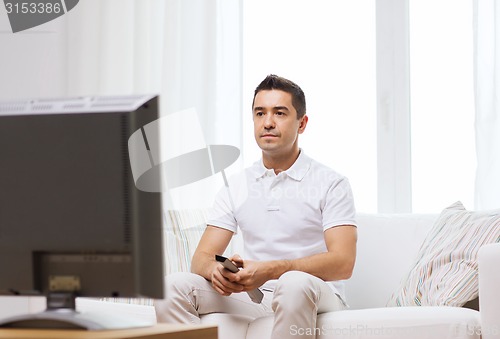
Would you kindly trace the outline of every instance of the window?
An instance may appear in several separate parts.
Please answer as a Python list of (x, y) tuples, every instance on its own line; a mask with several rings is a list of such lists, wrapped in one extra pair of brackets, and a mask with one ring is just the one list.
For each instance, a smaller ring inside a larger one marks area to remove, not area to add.
[(270, 73), (286, 77), (299, 84), (306, 94), (307, 110), (309, 121), (305, 133), (301, 135), (299, 144), (308, 155), (341, 173), (349, 178), (355, 197), (358, 211), (375, 211), (377, 207), (376, 196), (376, 114), (375, 91), (375, 4), (373, 0), (338, 1), (322, 0), (311, 1), (295, 0), (254, 0), (243, 2), (244, 23), (243, 52), (243, 121), (244, 131), (243, 154), (246, 167), (261, 157), (253, 136), (251, 104), (255, 87)]
[(462, 201), (467, 208), (474, 208), (474, 183), (476, 163), (474, 133), (473, 60), (473, 28), (472, 3), (468, 0), (414, 0), (410, 3), (410, 60), (412, 171), (413, 212), (436, 212), (458, 200)]
[[(400, 212), (434, 213), (459, 199), (468, 207), (473, 208), (475, 165), (473, 87), (472, 5), (469, 0), (356, 0), (350, 1), (255, 0), (243, 2), (243, 152), (245, 167), (260, 157), (260, 151), (254, 142), (250, 106), (255, 86), (269, 73), (281, 75), (298, 83), (306, 93), (309, 121), (306, 131), (301, 137), (300, 144), (309, 155), (350, 178), (358, 212), (376, 212), (381, 206), (390, 206), (386, 212), (397, 211), (394, 202), (401, 201), (401, 195), (408, 202)], [(398, 126), (405, 121), (394, 118), (391, 133), (397, 137), (377, 140), (377, 105), (376, 72), (393, 72), (381, 75), (391, 92), (389, 96), (399, 100), (394, 115), (403, 114), (396, 110), (404, 106), (409, 107), (411, 128), (406, 132), (408, 125)], [(400, 74), (398, 67), (376, 69), (376, 44), (385, 48), (386, 55), (399, 57), (399, 66), (409, 62), (409, 76)], [(381, 20), (392, 17), (396, 26), (405, 30), (392, 29), (393, 35), (376, 34), (376, 16)], [(410, 134), (411, 144), (406, 151), (407, 157), (399, 157), (398, 135)], [(409, 97), (403, 99), (396, 86), (391, 90), (390, 83), (403, 83), (410, 89)], [(409, 31), (409, 38), (393, 39), (404, 31)], [(410, 15), (402, 20), (401, 15), (407, 11)], [(381, 166), (377, 174), (377, 156)], [(386, 164), (384, 158), (397, 161)]]

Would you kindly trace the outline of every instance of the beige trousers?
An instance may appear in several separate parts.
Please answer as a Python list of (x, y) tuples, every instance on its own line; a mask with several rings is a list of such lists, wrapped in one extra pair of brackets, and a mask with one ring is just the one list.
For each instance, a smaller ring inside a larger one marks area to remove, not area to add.
[(168, 276), (166, 280), (166, 299), (156, 302), (155, 306), (158, 322), (199, 324), (201, 315), (218, 312), (223, 313), (240, 314), (256, 318), (269, 315), (274, 313), (274, 324), (272, 334), (272, 339), (284, 339), (291, 338), (296, 339), (315, 338), (315, 333), (317, 314), (345, 309), (345, 304), (324, 281), (307, 273), (296, 271), (291, 271), (282, 275), (278, 281), (274, 292), (264, 291), (264, 298), (261, 304), (253, 303), (246, 293), (235, 293), (228, 297), (218, 294), (212, 287), (209, 281), (198, 275), (190, 273), (175, 273)]

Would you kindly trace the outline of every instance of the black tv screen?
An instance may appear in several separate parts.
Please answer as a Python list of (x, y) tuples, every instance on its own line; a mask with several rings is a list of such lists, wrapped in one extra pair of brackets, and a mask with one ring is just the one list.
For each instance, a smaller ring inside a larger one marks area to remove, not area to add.
[(143, 192), (136, 188), (131, 170), (128, 148), (128, 137), (143, 126), (158, 119), (158, 96), (126, 96), (122, 97), (91, 97), (55, 100), (32, 100), (0, 103), (0, 295), (45, 295), (62, 290), (73, 290), (76, 296), (95, 297), (138, 297), (163, 298), (162, 204), (161, 193)]

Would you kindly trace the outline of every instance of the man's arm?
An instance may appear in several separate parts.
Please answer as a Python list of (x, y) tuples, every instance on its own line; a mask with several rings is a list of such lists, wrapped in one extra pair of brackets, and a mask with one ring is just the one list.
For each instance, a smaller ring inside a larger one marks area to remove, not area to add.
[(289, 266), (287, 270), (279, 275), (292, 270), (304, 271), (320, 278), (326, 281), (339, 280), (347, 279), (351, 277), (355, 262), (356, 255), (357, 227), (350, 225), (344, 225), (331, 228), (325, 231), (324, 235), (327, 248), (327, 252), (300, 259), (289, 261)]
[(253, 289), (260, 286), (270, 279), (277, 279), (286, 272), (291, 271), (302, 271), (313, 275), (327, 281), (348, 279), (352, 274), (355, 262), (356, 254), (357, 230), (355, 226), (351, 225), (343, 225), (328, 229), (324, 233), (325, 240), (327, 248), (327, 252), (292, 260), (280, 260), (263, 262), (243, 260), (237, 256), (231, 259), (244, 268), (236, 275), (240, 276), (235, 280), (241, 284), (245, 285), (245, 291)]
[(208, 225), (202, 236), (193, 256), (191, 264), (191, 272), (198, 274), (209, 280), (216, 291), (224, 295), (229, 295), (232, 293), (243, 291), (243, 286), (235, 282), (235, 275), (224, 269), (221, 264), (215, 260), (215, 255), (223, 253), (227, 247), (233, 235), (233, 232), (219, 227)]

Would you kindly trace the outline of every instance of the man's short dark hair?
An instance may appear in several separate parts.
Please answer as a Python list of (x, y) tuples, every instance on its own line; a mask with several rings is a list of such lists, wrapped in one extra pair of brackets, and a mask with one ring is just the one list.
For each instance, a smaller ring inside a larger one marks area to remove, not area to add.
[(301, 119), (306, 113), (306, 104), (304, 92), (302, 90), (297, 84), (285, 78), (272, 74), (266, 77), (255, 89), (252, 107), (253, 108), (256, 96), (258, 92), (265, 90), (280, 90), (291, 94), (292, 98), (292, 104), (297, 112), (297, 119)]

